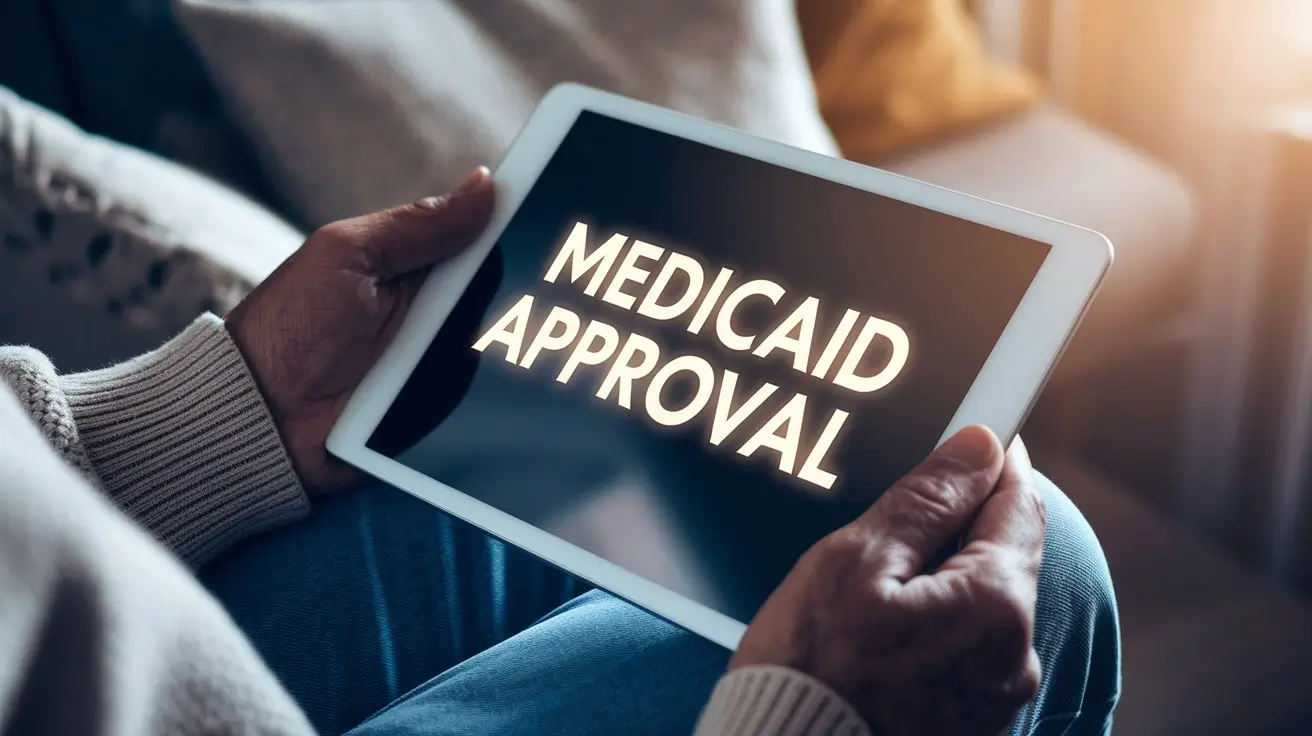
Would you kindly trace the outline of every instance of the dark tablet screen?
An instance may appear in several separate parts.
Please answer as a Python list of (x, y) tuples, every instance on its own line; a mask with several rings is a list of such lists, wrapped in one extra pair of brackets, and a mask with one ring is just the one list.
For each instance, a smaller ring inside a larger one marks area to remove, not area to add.
[(416, 470), (735, 619), (747, 622), (804, 549), (866, 508), (891, 483), (928, 454), (948, 425), (1049, 252), (1049, 245), (586, 111), (568, 133), (368, 445)]

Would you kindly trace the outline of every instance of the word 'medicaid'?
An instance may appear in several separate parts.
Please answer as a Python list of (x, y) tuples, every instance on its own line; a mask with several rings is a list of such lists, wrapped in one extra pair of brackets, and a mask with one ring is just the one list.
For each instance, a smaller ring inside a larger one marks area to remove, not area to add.
[[(818, 337), (820, 301), (810, 295), (763, 334), (742, 334), (734, 319), (748, 300), (766, 300), (777, 307), (788, 292), (776, 282), (759, 278), (735, 282), (734, 270), (722, 267), (712, 277), (695, 258), (617, 233), (591, 248), (586, 223), (574, 224), (542, 278), (552, 284), (563, 280), (581, 288), (583, 294), (658, 322), (681, 324), (691, 334), (706, 334), (726, 349), (764, 358), (781, 353), (794, 370), (858, 394), (869, 394), (888, 386), (905, 367), (910, 350), (906, 331), (890, 322), (848, 309), (829, 334)], [(736, 453), (748, 458), (765, 449), (778, 453), (778, 470), (825, 489), (831, 489), (838, 477), (823, 465), (850, 414), (835, 408), (818, 432), (808, 425), (806, 394), (796, 393), (773, 412), (764, 408), (780, 387), (767, 382), (749, 394), (739, 389), (739, 374), (729, 369), (716, 370), (704, 357), (682, 354), (662, 361), (662, 349), (654, 340), (636, 332), (623, 333), (603, 320), (584, 318), (565, 306), (539, 307), (531, 294), (524, 295), (494, 322), (472, 347), (482, 353), (495, 344), (505, 347), (505, 361), (528, 370), (545, 351), (566, 355), (555, 380), (565, 385), (583, 369), (596, 369), (601, 377), (595, 396), (633, 411), (636, 382), (648, 381), (639, 406), (654, 423), (669, 427), (685, 425), (704, 414), (709, 415), (709, 444), (719, 446), (732, 436), (741, 440)], [(860, 370), (877, 338), (887, 344), (888, 361), (874, 372)], [(691, 395), (670, 403), (665, 388), (676, 380), (691, 381)]]

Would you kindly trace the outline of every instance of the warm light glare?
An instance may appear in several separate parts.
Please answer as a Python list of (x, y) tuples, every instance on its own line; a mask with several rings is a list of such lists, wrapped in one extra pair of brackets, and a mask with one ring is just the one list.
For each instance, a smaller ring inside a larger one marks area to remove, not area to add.
[(1312, 59), (1312, 3), (1305, 0), (1294, 2), (1291, 10), (1293, 17), (1290, 27), (1294, 35), (1294, 40), (1300, 50), (1308, 57)]

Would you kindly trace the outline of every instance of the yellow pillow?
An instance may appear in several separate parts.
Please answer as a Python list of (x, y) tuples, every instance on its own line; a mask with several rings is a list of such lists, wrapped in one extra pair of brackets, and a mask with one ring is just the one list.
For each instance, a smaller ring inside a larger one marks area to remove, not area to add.
[(797, 0), (799, 23), (815, 79), (820, 109), (845, 156), (865, 161), (920, 144), (970, 125), (1021, 110), (1035, 101), (1039, 88), (1033, 77), (990, 59), (978, 29), (959, 0)]

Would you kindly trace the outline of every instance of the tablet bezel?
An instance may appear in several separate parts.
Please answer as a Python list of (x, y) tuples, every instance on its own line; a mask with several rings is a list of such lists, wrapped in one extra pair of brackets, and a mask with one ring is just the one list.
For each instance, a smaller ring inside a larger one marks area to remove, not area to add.
[(493, 173), (499, 193), (490, 225), (474, 244), (447, 265), (434, 271), (421, 289), (395, 339), (353, 395), (327, 441), (328, 450), (345, 461), (567, 571), (732, 650), (748, 624), (708, 608), (368, 448), (367, 441), (421, 359), (433, 338), (581, 112), (591, 111), (1049, 244), (1052, 249), (939, 442), (968, 424), (985, 424), (1007, 443), (1013, 437), (1066, 344), (1112, 260), (1112, 245), (1099, 233), (862, 165), (777, 143), (631, 99), (574, 84), (564, 84), (551, 89)]

